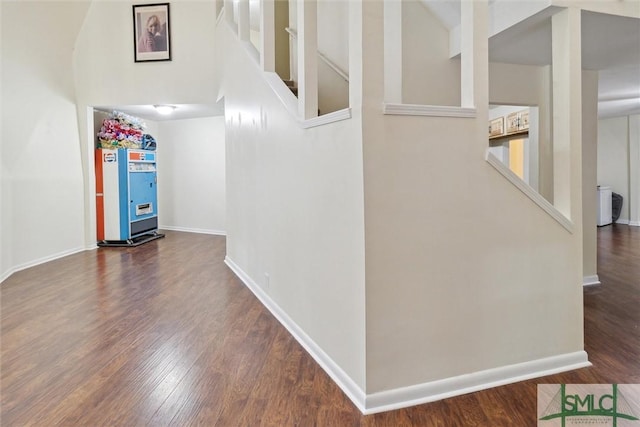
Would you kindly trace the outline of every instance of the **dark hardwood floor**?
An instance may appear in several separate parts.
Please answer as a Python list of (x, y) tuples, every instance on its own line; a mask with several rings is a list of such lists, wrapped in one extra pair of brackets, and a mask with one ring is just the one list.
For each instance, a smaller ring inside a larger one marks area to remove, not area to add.
[(168, 232), (167, 237), (135, 248), (103, 248), (74, 255), (15, 273), (0, 286), (1, 310), (1, 426), (260, 426), (536, 426), (536, 383), (640, 383), (640, 228), (616, 225), (599, 229), (599, 275), (603, 285), (585, 288), (585, 344), (593, 367), (513, 384), (401, 410), (363, 417), (334, 383), (223, 263), (226, 239), (216, 236)]

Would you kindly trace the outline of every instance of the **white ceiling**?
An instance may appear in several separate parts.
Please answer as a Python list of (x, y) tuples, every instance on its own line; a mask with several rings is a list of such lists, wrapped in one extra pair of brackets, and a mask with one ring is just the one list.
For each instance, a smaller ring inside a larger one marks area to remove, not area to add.
[[(621, 116), (640, 113), (640, 19), (582, 11), (582, 52), (583, 68), (599, 71), (599, 117)], [(489, 41), (489, 61), (529, 65), (551, 65), (551, 15), (562, 8), (550, 7), (541, 12), (491, 37)], [(423, 0), (423, 2), (443, 23), (450, 30), (460, 24), (460, 0)]]
[[(640, 113), (640, 19), (582, 11), (582, 61), (584, 69), (599, 71), (599, 117), (621, 116)], [(490, 61), (535, 65), (547, 65), (551, 63), (551, 18), (538, 19), (534, 16), (526, 21), (490, 38)]]
[(162, 115), (156, 111), (152, 105), (114, 105), (94, 106), (95, 109), (108, 112), (115, 110), (120, 111), (145, 120), (154, 121), (181, 120), (185, 119), (209, 117), (224, 115), (224, 103), (222, 100), (217, 103), (212, 105), (206, 104), (170, 104), (176, 107), (172, 114), (168, 115)]

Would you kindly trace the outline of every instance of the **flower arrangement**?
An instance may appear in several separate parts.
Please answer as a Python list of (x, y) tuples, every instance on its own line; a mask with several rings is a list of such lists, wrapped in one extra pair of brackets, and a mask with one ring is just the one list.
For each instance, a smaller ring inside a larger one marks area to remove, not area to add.
[(139, 119), (130, 115), (117, 111), (113, 111), (108, 118), (103, 120), (102, 126), (97, 135), (98, 141), (98, 148), (114, 149), (123, 148), (140, 148), (144, 131), (146, 125)]

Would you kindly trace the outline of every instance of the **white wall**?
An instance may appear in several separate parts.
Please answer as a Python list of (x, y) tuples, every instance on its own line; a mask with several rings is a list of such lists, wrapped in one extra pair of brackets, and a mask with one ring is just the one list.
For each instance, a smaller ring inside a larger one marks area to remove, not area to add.
[(582, 102), (583, 106), (582, 117), (583, 121), (582, 138), (582, 188), (583, 210), (583, 277), (584, 283), (593, 283), (599, 281), (597, 277), (597, 169), (598, 107), (598, 73), (594, 71), (582, 71)]
[(83, 2), (2, 2), (2, 143), (2, 254), (0, 278), (4, 279), (13, 271), (84, 248), (83, 231), (83, 175), (80, 161), (78, 128), (72, 67), (72, 50), (75, 37), (89, 5)]
[[(75, 75), (78, 97), (98, 105), (140, 105), (158, 103), (190, 104), (215, 102), (216, 88), (212, 80), (216, 73), (213, 49), (214, 39), (215, 6), (213, 0), (200, 1), (181, 0), (170, 3), (172, 61), (135, 63), (133, 59), (133, 29), (131, 23), (131, 1), (117, 2), (92, 2), (75, 47)], [(105, 31), (105, 21), (118, 26), (118, 31)]]
[(12, 195), (10, 181), (10, 176), (7, 169), (4, 165), (3, 145), (0, 142), (0, 235), (0, 282), (6, 278), (13, 270), (12, 258), (13, 244), (12, 222), (13, 212), (12, 206), (8, 201), (12, 199)]
[[(483, 85), (475, 88), (477, 119), (425, 117), (381, 116), (379, 107), (383, 101), (382, 6), (375, 2), (364, 2), (367, 19), (363, 91), (367, 96), (363, 113), (363, 138), (366, 248), (367, 392), (372, 393), (415, 385), (518, 363), (582, 351), (582, 249), (580, 180), (571, 176), (572, 217), (577, 229), (572, 234), (541, 210), (483, 160), (487, 144), (487, 106), (491, 98)], [(580, 146), (571, 144), (571, 170), (580, 170)], [(475, 64), (476, 82), (487, 81), (486, 64)], [(437, 81), (438, 87), (446, 87), (450, 82)], [(482, 52), (482, 43), (476, 39), (478, 52)]]
[(640, 225), (640, 119), (640, 115), (619, 117), (598, 120), (598, 145), (597, 176), (598, 184), (611, 187), (613, 191), (624, 197), (622, 211), (618, 222), (623, 224)]
[(318, 0), (317, 8), (318, 34), (318, 50), (326, 55), (339, 67), (344, 70), (348, 70), (349, 64), (349, 44), (348, 40), (349, 28), (348, 22), (349, 12), (349, 5), (347, 1), (324, 0)]
[[(455, 106), (460, 105), (460, 59), (449, 59), (449, 32), (420, 0), (402, 1), (402, 102), (409, 104), (422, 104)], [(439, 82), (435, 86), (432, 82)]]
[[(539, 105), (539, 108), (530, 108), (530, 141), (529, 148), (533, 149), (533, 144), (538, 145), (539, 134), (543, 137), (542, 148), (535, 147), (535, 152), (531, 153), (529, 167), (530, 184), (534, 189), (539, 190), (537, 173), (541, 173), (547, 199), (551, 200), (553, 181), (551, 143), (548, 126), (550, 121), (548, 115), (549, 109), (546, 83), (548, 79), (548, 67), (538, 67), (491, 63), (490, 71), (490, 99), (509, 100), (527, 105)], [(592, 72), (583, 71), (583, 168), (583, 274), (586, 279), (597, 274), (597, 250), (595, 216), (596, 202), (596, 161), (597, 117), (597, 75), (595, 80)], [(501, 116), (505, 116), (511, 112), (520, 110), (524, 107), (503, 107), (489, 109), (489, 119)], [(494, 152), (504, 163), (508, 163), (508, 151), (501, 147)], [(519, 90), (515, 89), (517, 82), (523, 78), (530, 82)], [(537, 164), (541, 154), (545, 160), (543, 165)], [(535, 138), (534, 143), (531, 138)]]
[[(330, 59), (337, 67), (348, 75), (349, 74), (348, 11), (349, 2), (345, 1), (320, 0), (317, 5), (318, 51)], [(318, 56), (318, 106), (321, 114), (325, 114), (349, 107), (349, 83)]]
[[(218, 77), (214, 53), (215, 31), (215, 5), (213, 0), (200, 1), (181, 0), (172, 2), (170, 11), (172, 44), (172, 61), (135, 63), (133, 59), (133, 34), (131, 10), (132, 1), (114, 2), (92, 2), (75, 45), (74, 70), (78, 109), (78, 119), (80, 128), (82, 165), (87, 179), (84, 189), (86, 200), (92, 200), (95, 185), (93, 171), (92, 134), (83, 130), (89, 127), (87, 108), (96, 105), (194, 104), (215, 104), (218, 93)], [(85, 208), (85, 239), (87, 245), (95, 240), (95, 208), (93, 203), (86, 203)], [(105, 31), (105, 22), (118, 27), (118, 31)]]
[(360, 388), (365, 388), (364, 368), (364, 252), (362, 182), (362, 155), (359, 113), (354, 118), (311, 129), (302, 129), (271, 90), (241, 44), (225, 25), (219, 25), (220, 35), (228, 39), (225, 49), (225, 87), (227, 217), (227, 258), (240, 268), (254, 284), (262, 289), (271, 299)]
[(225, 209), (225, 123), (224, 116), (182, 120), (161, 121), (157, 123), (158, 131), (156, 135), (158, 159), (158, 180), (159, 218), (160, 228), (215, 234), (225, 234)]
[(611, 118), (599, 120), (598, 129), (597, 174), (597, 181), (598, 185), (611, 187), (612, 191), (623, 196), (623, 204), (621, 214), (618, 222), (625, 223), (629, 221), (629, 150), (628, 127), (629, 120), (627, 116), (623, 117)]
[(630, 198), (629, 202), (630, 212), (630, 225), (640, 226), (640, 115), (634, 115), (629, 117), (629, 129), (630, 155), (629, 159), (630, 169)]
[[(483, 43), (477, 40), (476, 88), (477, 118), (383, 116), (380, 107), (384, 99), (382, 2), (350, 2), (351, 119), (303, 131), (286, 112), (240, 44), (227, 30), (225, 86), (226, 120), (228, 260), (240, 269), (242, 278), (264, 293), (369, 396), (379, 392), (412, 389), (416, 385), (542, 359), (576, 355), (584, 363), (582, 331), (582, 200), (580, 172), (581, 147), (577, 142), (579, 132), (571, 121), (567, 161), (572, 172), (567, 181), (574, 230), (569, 231), (517, 189), (484, 160), (487, 138), (488, 72)], [(548, 99), (549, 67), (531, 70), (538, 82), (533, 97)], [(458, 76), (451, 72), (430, 89), (435, 93), (460, 84)], [(569, 110), (579, 119), (582, 113), (572, 97)], [(517, 82), (517, 68), (505, 72), (509, 82)], [(508, 94), (508, 87), (499, 85), (502, 94)]]

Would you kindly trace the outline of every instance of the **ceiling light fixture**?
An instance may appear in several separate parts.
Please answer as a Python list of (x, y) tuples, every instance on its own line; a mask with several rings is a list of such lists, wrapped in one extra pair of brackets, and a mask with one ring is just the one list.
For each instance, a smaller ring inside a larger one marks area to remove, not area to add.
[(176, 108), (176, 106), (172, 105), (154, 105), (153, 107), (155, 108), (158, 113), (164, 115), (168, 115), (172, 113)]

